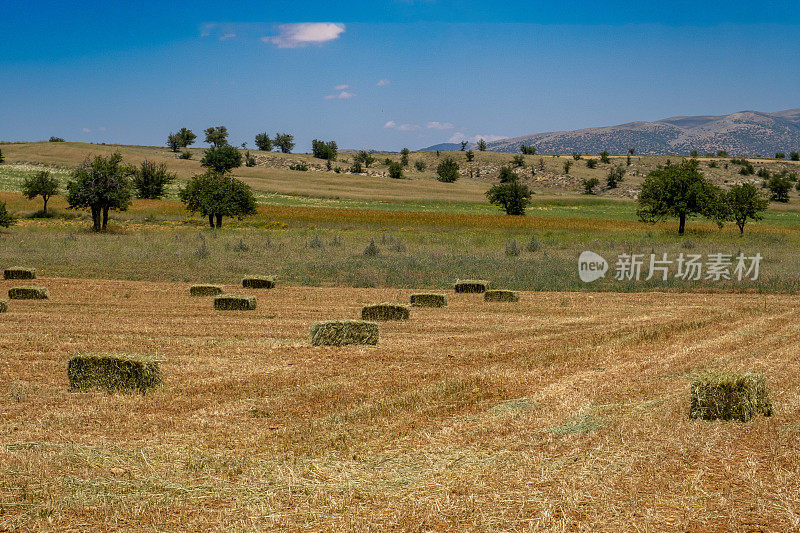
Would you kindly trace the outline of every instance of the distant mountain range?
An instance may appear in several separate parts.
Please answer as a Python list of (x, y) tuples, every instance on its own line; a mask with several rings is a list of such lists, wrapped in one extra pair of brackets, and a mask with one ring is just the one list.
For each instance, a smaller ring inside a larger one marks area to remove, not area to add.
[[(488, 150), (499, 152), (518, 152), (521, 145), (533, 146), (541, 153), (597, 153), (606, 150), (613, 154), (625, 153), (632, 148), (639, 154), (688, 154), (694, 149), (703, 154), (724, 150), (733, 155), (758, 155), (771, 156), (778, 152), (800, 151), (800, 108), (772, 113), (745, 111), (719, 116), (679, 116), (651, 122), (633, 122), (614, 126), (590, 128), (571, 131), (547, 132), (500, 140), (488, 143)], [(431, 147), (426, 150), (460, 150), (460, 144), (445, 143)]]

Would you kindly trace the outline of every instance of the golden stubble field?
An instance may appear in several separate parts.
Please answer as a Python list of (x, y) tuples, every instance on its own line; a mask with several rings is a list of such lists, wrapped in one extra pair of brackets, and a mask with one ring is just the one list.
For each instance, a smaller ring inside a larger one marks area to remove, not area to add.
[[(409, 322), (382, 324), (378, 347), (311, 347), (307, 329), (314, 320), (357, 317), (362, 304), (408, 300), (409, 290), (283, 287), (259, 292), (255, 312), (213, 312), (210, 298), (189, 298), (188, 284), (45, 278), (35, 282), (50, 289), (50, 301), (13, 301), (0, 319), (0, 530), (405, 530), (597, 530), (786, 531), (800, 528), (800, 382), (797, 297), (721, 294), (523, 293), (519, 304), (484, 303), (480, 295), (449, 295), (449, 308), (413, 310)], [(776, 408), (776, 415), (746, 424), (688, 420), (688, 375), (709, 368), (765, 371)], [(151, 352), (163, 360), (164, 386), (148, 395), (67, 392), (66, 363), (75, 352), (104, 351)], [(2, 294), (18, 282), (1, 281)]]

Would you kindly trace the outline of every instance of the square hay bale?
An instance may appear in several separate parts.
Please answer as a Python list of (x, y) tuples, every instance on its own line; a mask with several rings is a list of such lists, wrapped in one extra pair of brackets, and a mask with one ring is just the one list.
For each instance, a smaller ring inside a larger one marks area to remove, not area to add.
[(0, 300), (0, 313), (3, 313), (7, 312), (8, 306), (6, 301), (4, 300)]
[(485, 280), (458, 280), (454, 286), (454, 291), (457, 293), (484, 293), (489, 288), (490, 282)]
[(103, 389), (111, 392), (119, 390), (124, 391), (136, 390), (143, 393), (161, 383), (161, 376), (158, 361), (148, 355), (113, 353), (87, 353), (73, 356), (68, 363), (67, 372), (71, 391), (83, 391), (91, 389)]
[(223, 295), (214, 297), (214, 310), (255, 310), (256, 306), (256, 298), (251, 296), (235, 295)]
[(223, 287), (219, 285), (205, 284), (199, 284), (190, 286), (190, 296), (216, 296), (222, 294), (224, 291)]
[(262, 289), (260, 288), (270, 289), (275, 287), (275, 276), (249, 276), (242, 279), (242, 286), (245, 288)]
[(362, 307), (362, 320), (372, 321), (377, 320), (405, 320), (409, 319), (410, 313), (410, 308), (404, 305), (388, 303), (381, 303), (379, 304), (369, 305)]
[(417, 293), (411, 295), (410, 302), (413, 307), (447, 307), (447, 299), (445, 294), (433, 293)]
[(740, 374), (725, 372), (708, 372), (692, 378), (690, 386), (691, 399), (690, 412), (690, 418), (701, 418), (705, 420), (738, 420), (744, 422), (748, 421), (758, 414), (772, 416), (772, 406), (765, 378), (762, 373), (746, 373)]
[(4, 270), (4, 279), (10, 280), (13, 279), (17, 279), (21, 280), (28, 279), (36, 279), (36, 271), (34, 268), (16, 267), (9, 267)]
[(518, 292), (514, 291), (506, 290), (488, 290), (484, 292), (484, 300), (488, 302), (519, 302), (519, 296)]
[(49, 299), (49, 293), (46, 288), (34, 286), (21, 286), (9, 289), (8, 293), (9, 299)]
[(317, 346), (325, 345), (338, 346), (353, 344), (357, 344), (376, 345), (378, 341), (379, 330), (378, 323), (360, 320), (333, 320), (314, 323), (310, 330), (312, 345)]

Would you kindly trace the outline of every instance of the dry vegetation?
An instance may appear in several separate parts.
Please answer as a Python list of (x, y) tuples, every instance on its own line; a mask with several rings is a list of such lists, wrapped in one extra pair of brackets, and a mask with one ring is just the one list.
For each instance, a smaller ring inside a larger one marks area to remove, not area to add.
[[(308, 339), (310, 323), (329, 318), (356, 318), (363, 304), (378, 301), (408, 302), (411, 290), (278, 287), (250, 313), (211, 312), (209, 299), (189, 297), (187, 284), (45, 278), (37, 280), (52, 293), (49, 301), (12, 301), (0, 324), (3, 378), (0, 382), (0, 530), (277, 530), (681, 530), (788, 531), (800, 528), (800, 365), (797, 297), (748, 295), (522, 293), (520, 303), (506, 307), (484, 303), (481, 295), (449, 293), (447, 309), (415, 308), (411, 321), (382, 324), (378, 346), (312, 347)], [(774, 403), (774, 416), (746, 423), (689, 420), (689, 380), (694, 374), (708, 370), (764, 372)], [(66, 370), (70, 356), (91, 350), (151, 354), (160, 359), (164, 385), (147, 394), (69, 393)], [(14, 282), (1, 281), (3, 292)]]

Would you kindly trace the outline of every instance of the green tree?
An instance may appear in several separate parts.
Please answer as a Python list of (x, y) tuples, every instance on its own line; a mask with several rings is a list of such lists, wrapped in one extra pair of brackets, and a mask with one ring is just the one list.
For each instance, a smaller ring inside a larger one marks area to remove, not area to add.
[(72, 178), (67, 185), (67, 200), (69, 207), (74, 209), (87, 208), (91, 211), (94, 231), (106, 230), (109, 210), (125, 211), (130, 204), (132, 187), (130, 177), (134, 174), (135, 169), (122, 164), (122, 155), (116, 152), (106, 158), (98, 156), (84, 160), (78, 168), (73, 171)]
[(595, 176), (591, 178), (587, 179), (584, 178), (581, 183), (584, 189), (584, 194), (591, 195), (595, 194), (594, 190), (599, 184), (599, 180)]
[(249, 151), (247, 151), (244, 156), (245, 164), (246, 167), (252, 167), (256, 166), (256, 161), (255, 157), (251, 155)]
[(401, 164), (393, 161), (388, 164), (388, 173), (390, 178), (397, 179), (401, 179), (403, 176), (403, 168)]
[(464, 151), (468, 143), (467, 141), (461, 141), (460, 144), (460, 151)]
[(408, 167), (409, 165), (409, 160), (410, 150), (406, 147), (401, 150), (401, 160), (400, 162), (403, 167)]
[(210, 228), (221, 228), (223, 216), (234, 216), (239, 218), (256, 213), (256, 203), (251, 188), (241, 181), (229, 175), (209, 170), (202, 174), (193, 176), (184, 188), (180, 190), (179, 196), (190, 212), (196, 212), (208, 217)]
[(767, 186), (771, 193), (771, 200), (777, 202), (785, 203), (789, 202), (789, 192), (792, 186), (790, 179), (786, 175), (780, 174), (773, 174), (767, 182)]
[(784, 152), (778, 152), (775, 154), (775, 158), (778, 159), (785, 159), (786, 156)]
[(4, 157), (2, 153), (2, 150), (0, 150), (0, 164), (1, 164), (5, 161)]
[(367, 150), (362, 150), (353, 156), (353, 160), (357, 162), (363, 163), (364, 167), (367, 168), (376, 161), (376, 158), (372, 156)]
[(210, 127), (204, 130), (206, 143), (212, 145), (215, 149), (228, 144), (227, 138), (229, 134), (225, 126), (217, 126), (215, 127)]
[(218, 147), (213, 147), (205, 150), (204, 156), (201, 161), (201, 166), (209, 168), (219, 173), (227, 172), (242, 165), (242, 155), (236, 147), (225, 144)]
[(168, 145), (172, 152), (178, 152), (180, 148), (180, 142), (177, 134), (171, 132), (168, 136), (166, 145)]
[(336, 160), (338, 153), (338, 147), (336, 142), (332, 140), (327, 143), (321, 140), (315, 139), (312, 142), (312, 152), (314, 157), (325, 160), (332, 161)]
[(516, 168), (520, 168), (525, 167), (525, 160), (523, 155), (515, 155), (510, 162), (512, 166)]
[(763, 197), (756, 187), (751, 182), (738, 185), (734, 185), (723, 196), (723, 200), (727, 209), (728, 219), (734, 221), (740, 230), (740, 234), (743, 234), (745, 225), (748, 220), (758, 221), (763, 218), (762, 214), (768, 207), (769, 201)]
[(166, 187), (175, 180), (177, 176), (173, 173), (168, 172), (166, 163), (156, 163), (145, 159), (136, 170), (132, 179), (132, 184), (138, 198), (149, 199), (160, 199), (165, 195)]
[(447, 156), (440, 161), (436, 169), (437, 179), (442, 182), (449, 183), (456, 181), (459, 177), (459, 164), (451, 157)]
[(13, 215), (11, 215), (7, 209), (6, 202), (3, 202), (0, 206), (0, 227), (8, 228), (13, 225), (16, 224), (17, 220)]
[(795, 161), (800, 161), (800, 152), (795, 151), (790, 153), (790, 160)]
[(286, 154), (291, 153), (295, 145), (293, 138), (293, 135), (286, 133), (276, 133), (273, 143), (275, 147), (278, 147), (281, 151), (281, 152)]
[(468, 150), (466, 153), (466, 158), (467, 162), (472, 162), (474, 159), (475, 155), (473, 150)]
[(612, 189), (617, 187), (620, 182), (623, 181), (626, 171), (625, 167), (620, 166), (610, 168), (607, 177), (607, 184), (608, 188)]
[(194, 143), (197, 136), (190, 130), (184, 127), (182, 127), (176, 135), (180, 148), (186, 148)]
[(491, 204), (500, 206), (504, 209), (507, 215), (524, 215), (532, 193), (526, 185), (521, 183), (518, 177), (514, 172), (504, 166), (501, 170), (501, 182), (492, 186), (486, 193), (487, 198)]
[(609, 164), (611, 162), (610, 159), (609, 155), (610, 155), (608, 151), (605, 150), (599, 154), (600, 156), (600, 161), (605, 164)]
[(59, 194), (60, 186), (59, 181), (48, 171), (38, 171), (35, 175), (27, 177), (23, 180), (22, 187), (22, 194), (30, 200), (38, 196), (42, 196), (43, 200), (43, 214), (47, 216), (47, 204), (50, 197)]
[(680, 164), (661, 167), (649, 173), (642, 184), (641, 191), (638, 198), (639, 208), (636, 213), (642, 221), (654, 223), (669, 218), (679, 218), (678, 233), (682, 235), (685, 230), (685, 223), (687, 218), (699, 215), (715, 220), (719, 225), (724, 218), (721, 206), (721, 191), (706, 179), (699, 169), (697, 159), (683, 160)]
[(255, 136), (255, 143), (259, 150), (264, 151), (271, 151), (273, 148), (273, 142), (270, 137), (266, 132), (262, 132)]
[(479, 151), (486, 151), (487, 149), (487, 144), (485, 140), (481, 138), (482, 139), (479, 139), (477, 143), (477, 147)]
[(563, 163), (563, 167), (565, 175), (569, 175), (569, 172), (573, 162), (568, 160), (565, 160)]
[(520, 150), (523, 155), (536, 155), (537, 151), (535, 147), (522, 144), (520, 147)]
[(48, 142), (64, 142), (66, 141), (62, 138), (55, 136), (51, 136)]
[(697, 158), (699, 155), (698, 150), (695, 149), (690, 152), (690, 157), (695, 158)]
[(586, 160), (586, 164), (587, 168), (593, 169), (597, 167), (598, 162), (597, 159), (591, 158)]

